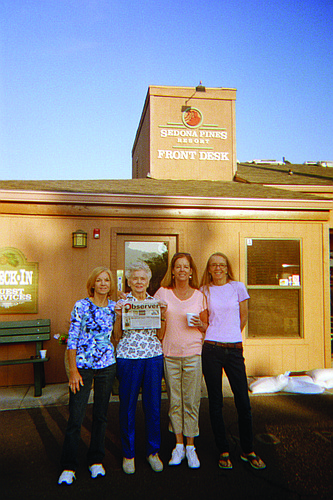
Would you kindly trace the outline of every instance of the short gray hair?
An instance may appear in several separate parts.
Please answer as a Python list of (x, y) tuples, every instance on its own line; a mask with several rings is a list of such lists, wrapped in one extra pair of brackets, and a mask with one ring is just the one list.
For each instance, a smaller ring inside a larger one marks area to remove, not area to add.
[(125, 272), (125, 276), (128, 280), (130, 278), (131, 274), (135, 272), (136, 271), (142, 270), (147, 274), (148, 280), (149, 282), (153, 274), (152, 273), (150, 268), (145, 262), (141, 261), (136, 262), (129, 265)]

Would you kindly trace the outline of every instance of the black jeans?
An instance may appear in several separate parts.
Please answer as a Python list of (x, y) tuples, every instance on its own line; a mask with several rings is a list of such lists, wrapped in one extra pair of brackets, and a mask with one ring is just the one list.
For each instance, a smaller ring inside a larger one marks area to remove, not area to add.
[(70, 389), (69, 410), (70, 415), (67, 426), (61, 459), (61, 463), (63, 470), (71, 470), (75, 471), (78, 464), (77, 457), (80, 435), (81, 426), (84, 418), (93, 380), (94, 382), (94, 392), (93, 415), (92, 427), (90, 445), (88, 452), (87, 460), (89, 466), (96, 464), (102, 463), (105, 453), (105, 449), (104, 445), (107, 422), (107, 414), (112, 386), (115, 378), (116, 368), (116, 364), (113, 364), (103, 369), (94, 370), (92, 369), (79, 369), (84, 384), (75, 395)]
[(202, 367), (208, 392), (210, 417), (213, 432), (215, 437), (215, 441), (220, 453), (228, 452), (229, 449), (222, 412), (223, 405), (222, 382), (222, 376), (223, 368), (228, 378), (234, 397), (235, 404), (238, 414), (238, 423), (241, 448), (244, 453), (249, 453), (253, 451), (253, 442), (252, 419), (251, 409), (248, 391), (247, 379), (243, 354), (243, 350), (238, 348), (231, 349), (212, 345), (204, 343), (202, 354)]

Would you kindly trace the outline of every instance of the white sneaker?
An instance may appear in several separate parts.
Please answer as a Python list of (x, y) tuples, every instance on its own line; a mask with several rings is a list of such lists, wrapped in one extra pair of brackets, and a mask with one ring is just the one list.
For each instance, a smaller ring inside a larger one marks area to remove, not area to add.
[(73, 483), (73, 482), (76, 478), (75, 476), (75, 472), (70, 470), (64, 470), (60, 476), (58, 481), (58, 485), (59, 484), (65, 483), (69, 485)]
[(135, 473), (135, 465), (134, 458), (130, 459), (128, 459), (124, 457), (123, 460), (123, 471), (127, 474), (131, 474)]
[(154, 472), (159, 472), (163, 471), (163, 464), (159, 457), (157, 453), (153, 455), (151, 453), (147, 459), (151, 467)]
[(179, 465), (185, 457), (185, 449), (183, 445), (180, 446), (176, 445), (177, 446), (173, 449), (171, 458), (169, 462), (169, 465)]
[(189, 468), (199, 468), (200, 466), (200, 462), (199, 460), (194, 446), (186, 446), (186, 456), (188, 463)]
[(91, 471), (91, 477), (94, 478), (95, 478), (100, 475), (103, 476), (105, 476), (106, 472), (104, 468), (101, 464), (95, 464), (91, 466), (89, 466), (90, 473)]

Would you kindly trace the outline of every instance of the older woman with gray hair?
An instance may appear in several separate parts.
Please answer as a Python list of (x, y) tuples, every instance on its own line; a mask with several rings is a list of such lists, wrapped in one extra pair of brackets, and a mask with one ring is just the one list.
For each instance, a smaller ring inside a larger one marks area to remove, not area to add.
[(160, 431), (161, 383), (163, 372), (163, 356), (160, 338), (162, 331), (154, 329), (122, 329), (122, 308), (129, 301), (155, 300), (147, 292), (152, 273), (148, 265), (142, 261), (133, 264), (127, 269), (125, 274), (131, 291), (126, 298), (119, 300), (116, 306), (117, 316), (114, 331), (114, 337), (117, 344), (117, 374), (119, 381), (120, 419), (120, 426), (123, 455), (123, 469), (126, 474), (133, 474), (135, 470), (135, 415), (137, 402), (140, 389), (142, 386), (142, 401), (145, 418), (146, 440), (146, 455), (151, 468), (156, 472), (163, 471), (163, 464), (158, 455), (161, 440)]

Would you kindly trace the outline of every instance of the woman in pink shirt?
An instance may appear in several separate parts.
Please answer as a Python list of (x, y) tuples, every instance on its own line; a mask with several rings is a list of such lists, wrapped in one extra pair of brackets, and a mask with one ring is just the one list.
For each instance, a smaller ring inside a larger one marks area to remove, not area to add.
[[(199, 428), (198, 423), (201, 394), (202, 369), (201, 364), (201, 353), (204, 336), (207, 326), (207, 309), (204, 295), (198, 289), (198, 281), (196, 267), (190, 254), (181, 252), (174, 255), (168, 270), (161, 283), (161, 287), (154, 296), (167, 304), (167, 308), (162, 326), (165, 330), (162, 343), (164, 358), (164, 371), (169, 399), (169, 408), (170, 428), (176, 436), (176, 446), (173, 451), (169, 465), (179, 465), (186, 456), (190, 468), (200, 468), (200, 462), (197, 456), (194, 445), (194, 437), (199, 436)], [(187, 320), (187, 313), (194, 313), (189, 326)], [(184, 446), (184, 437), (186, 437), (186, 450)]]
[(202, 352), (202, 366), (208, 392), (210, 416), (211, 423), (217, 446), (220, 454), (219, 467), (225, 469), (231, 469), (232, 465), (229, 454), (229, 448), (222, 413), (223, 404), (222, 383), (222, 375), (224, 370), (228, 378), (233, 393), (238, 415), (240, 444), (242, 449), (241, 459), (250, 463), (253, 468), (260, 469), (265, 468), (265, 463), (253, 452), (253, 439), (251, 407), (248, 392), (247, 379), (243, 354), (242, 337), (242, 331), (246, 324), (248, 315), (248, 307), (247, 303), (249, 296), (244, 284), (235, 280), (227, 257), (222, 253), (217, 252), (209, 257), (202, 279), (201, 288), (207, 299), (209, 318), (209, 323)]

